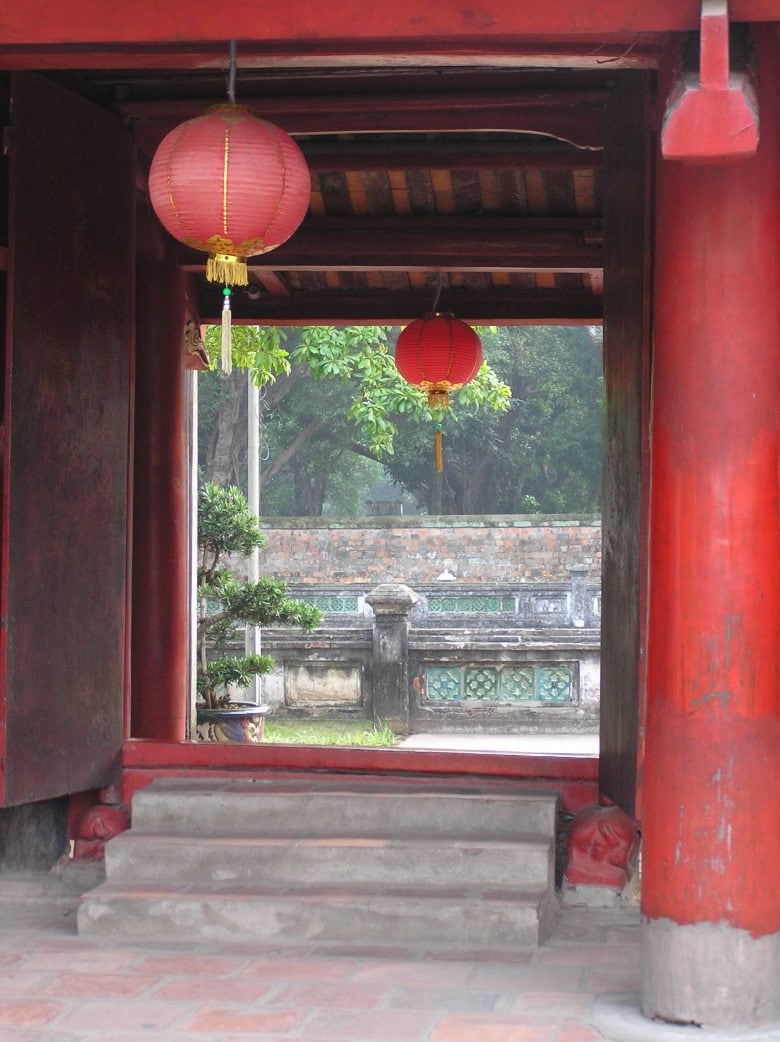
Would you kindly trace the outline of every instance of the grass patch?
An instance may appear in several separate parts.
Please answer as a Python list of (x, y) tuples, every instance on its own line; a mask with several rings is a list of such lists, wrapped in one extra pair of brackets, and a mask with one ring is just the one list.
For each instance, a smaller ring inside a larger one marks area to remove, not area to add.
[(370, 721), (324, 721), (276, 720), (266, 720), (264, 741), (270, 743), (339, 746), (382, 747), (392, 747), (395, 743), (395, 736), (388, 726), (378, 726)]

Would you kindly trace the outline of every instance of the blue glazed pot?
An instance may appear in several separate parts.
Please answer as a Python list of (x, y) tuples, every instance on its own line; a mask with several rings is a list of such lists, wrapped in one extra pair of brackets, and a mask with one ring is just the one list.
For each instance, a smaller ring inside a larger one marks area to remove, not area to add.
[(212, 709), (202, 706), (197, 706), (197, 740), (236, 743), (258, 743), (263, 742), (265, 717), (270, 710), (269, 705), (244, 702), (230, 702), (226, 706)]

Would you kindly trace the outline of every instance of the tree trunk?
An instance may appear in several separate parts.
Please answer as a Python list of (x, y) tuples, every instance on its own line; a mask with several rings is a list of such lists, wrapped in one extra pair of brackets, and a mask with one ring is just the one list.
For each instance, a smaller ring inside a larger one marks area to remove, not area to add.
[(206, 479), (224, 488), (233, 485), (240, 487), (245, 483), (247, 444), (247, 375), (245, 370), (236, 369), (224, 380), (224, 392), (216, 415), (206, 456), (203, 465)]

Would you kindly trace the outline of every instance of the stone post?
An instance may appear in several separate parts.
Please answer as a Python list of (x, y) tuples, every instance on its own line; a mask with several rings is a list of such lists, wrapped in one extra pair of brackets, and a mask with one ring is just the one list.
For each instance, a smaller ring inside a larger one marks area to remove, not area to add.
[(409, 729), (409, 677), (408, 654), (409, 614), (420, 598), (407, 586), (400, 583), (382, 583), (365, 597), (375, 614), (373, 633), (373, 660), (371, 672), (371, 706), (373, 720), (378, 724), (386, 724), (396, 733), (407, 734)]
[(572, 626), (578, 628), (584, 628), (587, 622), (588, 612), (588, 595), (587, 580), (589, 570), (587, 566), (576, 566), (569, 569), (571, 580), (569, 619)]

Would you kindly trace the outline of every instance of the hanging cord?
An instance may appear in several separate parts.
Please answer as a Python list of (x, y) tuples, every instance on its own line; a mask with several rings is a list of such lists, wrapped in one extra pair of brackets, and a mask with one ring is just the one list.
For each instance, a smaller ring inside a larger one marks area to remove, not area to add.
[(436, 289), (431, 311), (433, 314), (437, 313), (437, 310), (442, 290), (442, 281), (441, 272), (437, 270), (436, 277)]
[(235, 93), (236, 83), (237, 55), (237, 44), (235, 40), (229, 41), (229, 68), (227, 82), (227, 96), (230, 104), (235, 105), (236, 101)]
[[(226, 375), (232, 373), (232, 323), (231, 300), (231, 289), (228, 284), (223, 290), (222, 327), (221, 332), (221, 369)], [(237, 45), (235, 40), (230, 40), (229, 45), (229, 68), (227, 80), (227, 96), (230, 104), (235, 105), (235, 97), (237, 58)], [(234, 281), (227, 278), (226, 271), (224, 281)]]

